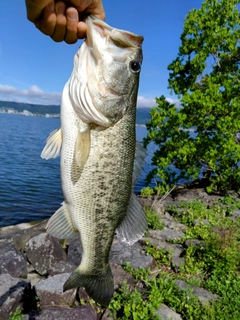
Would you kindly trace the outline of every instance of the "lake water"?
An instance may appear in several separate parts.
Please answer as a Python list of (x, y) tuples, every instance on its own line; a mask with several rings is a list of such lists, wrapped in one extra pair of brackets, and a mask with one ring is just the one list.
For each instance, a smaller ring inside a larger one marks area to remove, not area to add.
[[(43, 220), (51, 216), (59, 207), (63, 199), (60, 178), (60, 158), (47, 160), (41, 159), (40, 155), (46, 140), (50, 132), (59, 127), (60, 118), (29, 117), (21, 115), (11, 114), (0, 114), (0, 227), (10, 225), (26, 222)], [(151, 146), (146, 159), (145, 170), (134, 189), (137, 194), (144, 185), (144, 179), (151, 166), (151, 158), (153, 151), (153, 146)], [(146, 127), (137, 126), (137, 140), (140, 142), (147, 132)]]

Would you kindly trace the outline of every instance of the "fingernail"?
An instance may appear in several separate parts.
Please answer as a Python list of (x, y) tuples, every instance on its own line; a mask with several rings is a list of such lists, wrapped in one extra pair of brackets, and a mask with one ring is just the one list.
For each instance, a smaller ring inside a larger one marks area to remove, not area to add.
[(74, 10), (75, 11), (71, 10), (68, 10), (67, 13), (67, 18), (70, 20), (77, 20), (78, 19), (78, 15), (76, 11)]

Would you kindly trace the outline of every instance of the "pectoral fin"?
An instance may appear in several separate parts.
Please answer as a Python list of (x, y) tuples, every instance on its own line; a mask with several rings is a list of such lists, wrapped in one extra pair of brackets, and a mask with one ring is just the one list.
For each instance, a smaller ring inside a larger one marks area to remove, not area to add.
[(85, 124), (84, 128), (81, 128), (78, 133), (76, 142), (76, 146), (75, 151), (76, 149), (75, 156), (76, 164), (81, 168), (83, 168), (88, 158), (90, 150), (91, 145), (90, 130), (89, 125), (87, 124)]
[(62, 143), (62, 132), (61, 128), (54, 130), (49, 136), (46, 141), (46, 144), (41, 154), (41, 158), (48, 160), (49, 159), (58, 157), (60, 154)]
[(69, 239), (75, 236), (76, 236), (77, 232), (74, 228), (68, 211), (65, 202), (63, 202), (61, 207), (57, 210), (49, 220), (47, 224), (47, 233), (51, 234), (53, 236), (60, 239)]
[(117, 229), (117, 235), (120, 241), (125, 243), (129, 245), (131, 245), (141, 238), (144, 234), (146, 230), (147, 226), (147, 222), (145, 213), (135, 194), (132, 193), (126, 216), (120, 225)]

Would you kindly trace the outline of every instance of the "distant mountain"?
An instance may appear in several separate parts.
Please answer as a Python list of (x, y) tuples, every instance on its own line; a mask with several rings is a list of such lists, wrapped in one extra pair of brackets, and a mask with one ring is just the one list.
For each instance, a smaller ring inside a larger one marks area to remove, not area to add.
[[(46, 114), (51, 115), (61, 114), (60, 113), (60, 106), (54, 105), (40, 105), (24, 103), (17, 102), (1, 101), (0, 102), (0, 111), (4, 109), (7, 113), (9, 109), (10, 110), (13, 110), (17, 112), (17, 113), (21, 113), (25, 110), (29, 112), (34, 115), (45, 116)], [(150, 108), (137, 108), (137, 117), (136, 121), (138, 125), (145, 125), (150, 119)]]
[(1, 101), (0, 102), (0, 109), (4, 109), (7, 110), (12, 109), (17, 111), (18, 112), (22, 112), (25, 110), (37, 115), (55, 114), (59, 114), (60, 112), (60, 106), (54, 105), (40, 105), (24, 103), (17, 102)]

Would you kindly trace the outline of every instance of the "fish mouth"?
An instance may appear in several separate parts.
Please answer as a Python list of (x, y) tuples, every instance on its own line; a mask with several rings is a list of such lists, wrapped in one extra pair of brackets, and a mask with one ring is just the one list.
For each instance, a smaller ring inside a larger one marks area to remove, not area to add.
[[(95, 44), (101, 41), (104, 45), (109, 47), (108, 49), (109, 51), (114, 50), (116, 51), (116, 46), (120, 49), (127, 48), (132, 48), (136, 50), (137, 48), (141, 49), (142, 41), (143, 43), (144, 38), (131, 32), (114, 28), (110, 26), (103, 21), (99, 19), (92, 15), (90, 15), (86, 20), (87, 27), (86, 40), (86, 44), (93, 49), (92, 52), (93, 56), (97, 59), (101, 59), (100, 49)], [(122, 49), (118, 59), (123, 61), (127, 58), (123, 54)]]

